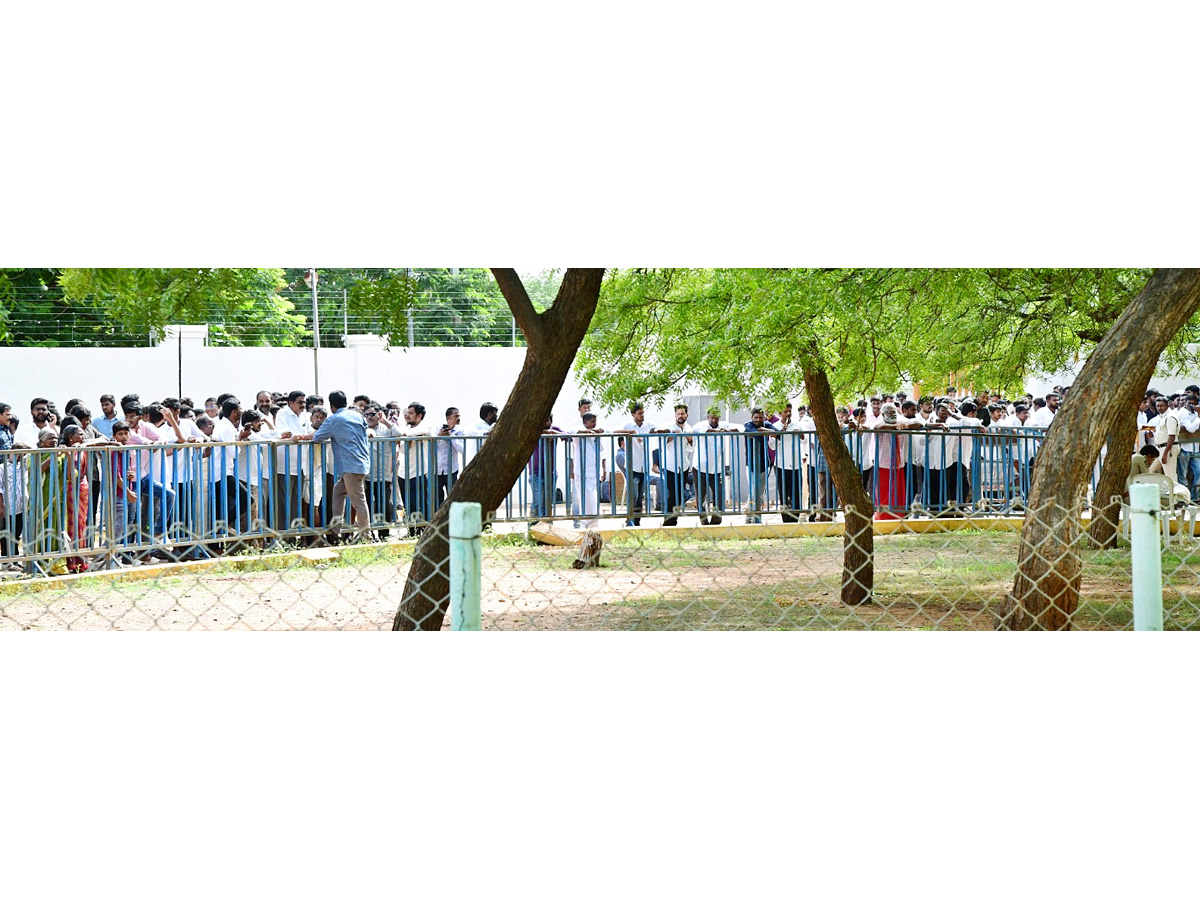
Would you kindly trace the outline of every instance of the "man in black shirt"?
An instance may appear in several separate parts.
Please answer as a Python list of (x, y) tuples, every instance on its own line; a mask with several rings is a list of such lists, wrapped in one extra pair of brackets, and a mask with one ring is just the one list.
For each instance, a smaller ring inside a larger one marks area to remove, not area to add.
[(751, 421), (745, 424), (747, 463), (751, 512), (747, 519), (747, 524), (761, 524), (761, 514), (765, 505), (768, 476), (767, 433), (777, 433), (778, 429), (766, 421), (762, 407), (754, 407), (751, 411)]

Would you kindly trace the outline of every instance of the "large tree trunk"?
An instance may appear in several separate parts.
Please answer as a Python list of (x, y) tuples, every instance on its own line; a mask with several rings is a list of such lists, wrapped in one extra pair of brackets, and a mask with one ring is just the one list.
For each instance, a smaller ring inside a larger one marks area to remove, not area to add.
[(847, 605), (870, 604), (873, 590), (873, 524), (874, 506), (862, 483), (861, 473), (844, 442), (836, 414), (830, 386), (825, 371), (814, 364), (803, 364), (803, 375), (817, 434), (845, 512), (845, 521), (841, 599)]
[(553, 307), (538, 315), (514, 269), (493, 269), (493, 273), (526, 339), (528, 348), (524, 364), (501, 415), (481, 449), (460, 476), (446, 501), (438, 510), (417, 546), (404, 591), (393, 625), (393, 630), (440, 630), (448, 607), (448, 522), (451, 501), (478, 501), (485, 513), (500, 507), (531, 457), (595, 311), (603, 277), (604, 269), (567, 269)]
[(1111, 548), (1116, 546), (1122, 497), (1130, 469), (1131, 457), (1138, 430), (1135, 407), (1114, 406), (1111, 413), (1116, 419), (1110, 427), (1107, 441), (1108, 451), (1092, 503), (1092, 514), (1088, 532), (1089, 539), (1099, 548)]
[(1134, 409), (1167, 343), (1200, 307), (1200, 269), (1158, 269), (1092, 353), (1051, 425), (1039, 454), (1024, 523), (1014, 588), (1003, 605), (997, 627), (1006, 630), (1057, 630), (1070, 628), (1070, 618), (1077, 607), (1082, 564), (1078, 544), (1082, 495), (1089, 474), (1113, 421), (1104, 409), (1125, 415)]

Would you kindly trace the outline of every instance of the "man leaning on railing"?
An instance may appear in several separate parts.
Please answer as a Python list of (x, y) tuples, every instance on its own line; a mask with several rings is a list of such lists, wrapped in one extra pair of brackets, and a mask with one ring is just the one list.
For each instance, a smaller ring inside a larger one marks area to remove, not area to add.
[(364, 482), (370, 468), (370, 458), (367, 440), (367, 425), (361, 413), (355, 408), (348, 407), (346, 394), (342, 391), (334, 391), (329, 394), (329, 405), (333, 412), (313, 434), (293, 436), (296, 441), (331, 442), (333, 451), (335, 484), (333, 496), (332, 515), (334, 522), (344, 518), (345, 501), (349, 498), (353, 514), (354, 525), (359, 536), (366, 535), (370, 521), (365, 495)]

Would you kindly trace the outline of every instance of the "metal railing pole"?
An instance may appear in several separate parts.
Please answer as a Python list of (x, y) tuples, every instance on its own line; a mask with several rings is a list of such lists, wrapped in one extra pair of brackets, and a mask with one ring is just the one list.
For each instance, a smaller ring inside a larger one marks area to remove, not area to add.
[(451, 628), (455, 631), (470, 630), (481, 631), (481, 587), (482, 542), (481, 505), (476, 502), (453, 502), (450, 511), (450, 572)]
[(1134, 627), (1136, 631), (1163, 631), (1162, 561), (1158, 517), (1160, 510), (1160, 492), (1157, 484), (1135, 484), (1130, 487), (1132, 586), (1134, 614)]

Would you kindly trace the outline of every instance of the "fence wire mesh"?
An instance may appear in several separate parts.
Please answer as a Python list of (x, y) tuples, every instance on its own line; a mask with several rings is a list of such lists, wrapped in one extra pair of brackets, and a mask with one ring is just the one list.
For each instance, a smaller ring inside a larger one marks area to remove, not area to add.
[[(695, 512), (682, 509), (674, 528), (654, 519), (629, 528), (620, 520), (600, 520), (588, 531), (577, 530), (570, 519), (492, 522), (479, 540), (482, 563), (481, 617), (483, 630), (990, 630), (995, 628), (1016, 580), (1024, 517), (963, 514), (951, 519), (882, 520), (873, 522), (873, 554), (846, 576), (843, 513), (830, 522), (746, 522), (746, 516), (727, 516), (720, 525), (702, 525)], [(0, 583), (0, 630), (391, 630), (417, 554), (416, 532), (435, 526), (410, 522), (394, 527), (386, 540), (375, 531), (308, 530), (283, 534), (266, 530), (259, 537), (227, 546), (207, 558), (157, 559), (57, 576), (38, 571), (9, 571)], [(1067, 628), (1087, 630), (1133, 629), (1130, 547), (1119, 530), (1115, 546), (1103, 550), (1090, 544), (1084, 519), (1034, 552), (1051, 569), (1077, 567), (1078, 597), (1048, 596), (1050, 607), (1061, 604)], [(1189, 509), (1163, 509), (1164, 625), (1171, 630), (1200, 628), (1200, 554)], [(445, 559), (439, 550), (428, 558), (435, 576), (425, 582), (424, 626), (450, 628)], [(847, 588), (870, 602), (847, 602)], [(430, 540), (421, 547), (446, 547), (446, 540)]]

